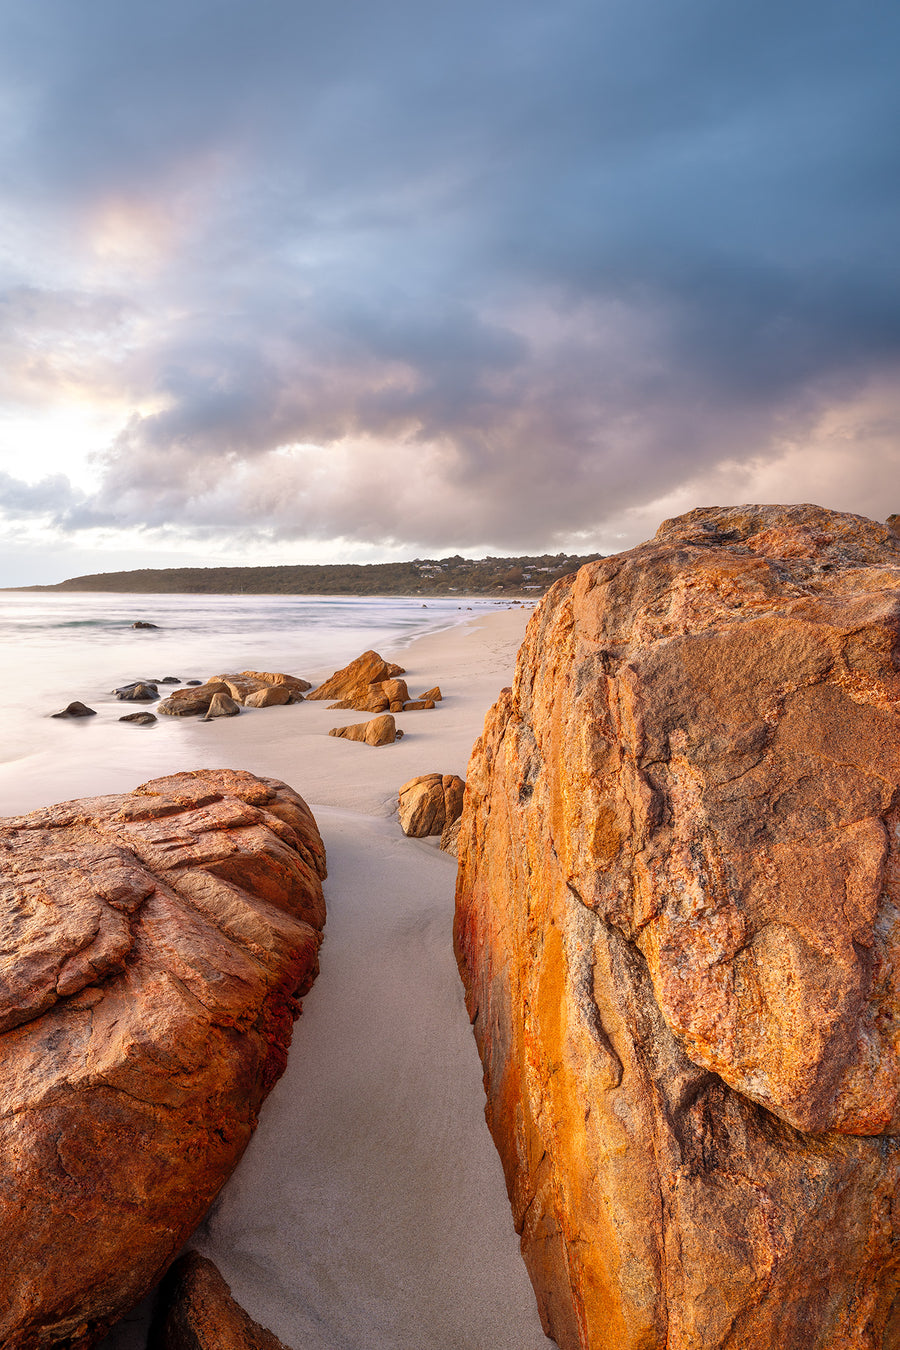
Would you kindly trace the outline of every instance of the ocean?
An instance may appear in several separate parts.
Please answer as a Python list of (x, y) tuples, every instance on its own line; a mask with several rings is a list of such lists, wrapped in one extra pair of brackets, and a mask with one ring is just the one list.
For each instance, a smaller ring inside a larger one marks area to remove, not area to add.
[[(472, 617), (473, 610), (497, 608), (495, 601), (475, 598), (413, 598), (230, 596), (0, 592), (0, 652), (3, 661), (0, 691), (0, 815), (9, 816), (65, 799), (129, 790), (149, 778), (201, 765), (195, 750), (197, 734), (186, 729), (184, 719), (163, 717), (149, 729), (120, 725), (121, 715), (154, 706), (117, 701), (112, 689), (133, 680), (174, 676), (187, 681), (246, 669), (288, 672), (317, 683), (367, 649), (374, 648), (389, 659), (400, 659), (403, 648), (416, 638)], [(51, 715), (75, 699), (96, 710), (96, 717), (58, 720)], [(155, 624), (155, 629), (133, 629), (135, 621)]]

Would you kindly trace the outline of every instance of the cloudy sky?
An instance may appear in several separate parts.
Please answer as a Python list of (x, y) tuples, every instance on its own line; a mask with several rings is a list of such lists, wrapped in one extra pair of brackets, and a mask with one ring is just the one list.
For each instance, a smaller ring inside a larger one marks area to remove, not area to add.
[(882, 518), (900, 508), (900, 79), (900, 9), (879, 0), (483, 0), (156, 0), (0, 0), (0, 584), (15, 585), (128, 566), (615, 550), (649, 536), (663, 517), (706, 503), (809, 500)]

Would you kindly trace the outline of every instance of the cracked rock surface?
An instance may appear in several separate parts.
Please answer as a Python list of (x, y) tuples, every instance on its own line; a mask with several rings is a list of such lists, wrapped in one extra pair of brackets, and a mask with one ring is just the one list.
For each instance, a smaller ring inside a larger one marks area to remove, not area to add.
[(86, 1350), (153, 1285), (202, 1217), (249, 1142), (264, 1097), (283, 1070), (299, 999), (313, 983), (324, 917), (325, 850), (304, 800), (283, 783), (237, 771), (189, 772), (149, 782), (130, 794), (68, 802), (0, 822), (0, 1225), (5, 1247), (0, 1283), (0, 1342), (5, 1350)]
[(455, 945), (485, 1072), (488, 1121), (503, 1161), (517, 1226), (547, 1330), (564, 1350), (725, 1350), (826, 1350), (900, 1347), (900, 1208), (894, 1198), (900, 1174), (900, 539), (888, 526), (811, 506), (702, 509), (665, 523), (650, 543), (585, 567), (553, 588), (531, 620), (512, 688), (493, 706), (470, 762), (460, 844)]

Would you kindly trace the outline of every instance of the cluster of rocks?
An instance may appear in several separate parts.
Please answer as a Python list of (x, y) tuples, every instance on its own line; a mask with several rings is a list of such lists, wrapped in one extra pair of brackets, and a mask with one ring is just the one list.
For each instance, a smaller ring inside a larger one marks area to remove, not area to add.
[[(369, 721), (331, 729), (330, 736), (375, 746), (390, 744), (404, 736), (394, 720), (395, 713), (434, 709), (443, 696), (438, 685), (411, 700), (402, 667), (384, 660), (377, 652), (369, 650), (335, 673), (315, 690), (305, 679), (283, 673), (250, 671), (212, 676), (204, 682), (195, 679), (184, 681), (174, 676), (135, 680), (112, 691), (120, 701), (144, 703), (157, 702), (156, 712), (142, 711), (121, 716), (119, 722), (151, 726), (159, 714), (178, 717), (197, 716), (203, 721), (238, 715), (242, 707), (262, 708), (303, 702), (305, 698), (318, 700), (335, 699), (328, 707), (335, 710), (353, 709), (381, 714)], [(76, 700), (52, 717), (75, 718), (94, 716), (97, 711)], [(183, 685), (162, 696), (159, 686)]]
[[(212, 676), (204, 682), (170, 677), (135, 680), (112, 691), (119, 700), (144, 703), (157, 702), (156, 713), (145, 711), (121, 716), (121, 722), (147, 726), (157, 721), (157, 714), (180, 717), (197, 716), (203, 721), (238, 715), (242, 707), (261, 708), (297, 703), (310, 699), (336, 699), (328, 708), (336, 710), (354, 709), (382, 714), (370, 721), (331, 729), (329, 735), (374, 746), (390, 744), (404, 735), (396, 725), (393, 713), (433, 709), (443, 696), (438, 686), (411, 700), (401, 667), (384, 660), (377, 652), (369, 650), (314, 689), (308, 680), (283, 673), (250, 671)], [(77, 701), (51, 716), (65, 718), (94, 716), (97, 711)], [(162, 697), (159, 687), (164, 685), (184, 685)]]
[(239, 713), (241, 706), (260, 708), (303, 702), (305, 691), (311, 688), (310, 681), (281, 673), (266, 673), (245, 671), (237, 674), (226, 674), (212, 677), (203, 684), (175, 691), (158, 706), (158, 713), (174, 716), (200, 716), (205, 721), (221, 716), (233, 716)]
[(369, 650), (335, 673), (321, 685), (307, 694), (308, 699), (335, 699), (328, 710), (355, 710), (382, 714), (369, 721), (331, 729), (331, 736), (376, 746), (390, 744), (403, 737), (403, 731), (397, 728), (394, 718), (395, 713), (433, 709), (442, 698), (441, 690), (437, 685), (416, 699), (411, 699), (406, 682), (400, 677), (406, 673), (401, 666), (385, 661), (375, 650)]
[[(10, 1350), (87, 1350), (154, 1285), (206, 1212), (249, 1142), (261, 1103), (283, 1070), (299, 1003), (316, 976), (324, 913), (325, 852), (314, 820), (304, 800), (282, 782), (238, 771), (191, 771), (147, 783), (130, 794), (64, 803), (0, 822), (0, 850), (4, 856), (0, 916), (6, 952), (0, 995), (0, 1039), (4, 1066), (0, 1145), (3, 1162), (0, 1220), (8, 1257), (0, 1272), (0, 1344)], [(215, 1339), (164, 1339), (166, 1346), (278, 1347), (275, 1341)]]
[[(158, 701), (157, 713), (174, 716), (200, 716), (204, 722), (217, 717), (236, 715), (242, 706), (261, 708), (302, 702), (305, 692), (311, 688), (310, 682), (284, 673), (246, 671), (236, 674), (227, 674), (211, 677), (205, 683), (195, 679), (184, 681), (174, 676), (134, 680), (111, 691), (119, 701), (146, 703)], [(50, 715), (59, 718), (76, 718), (96, 715), (97, 711), (76, 700), (61, 711)], [(157, 720), (156, 714), (145, 711), (121, 716), (118, 721), (140, 725), (151, 725)], [(184, 685), (162, 698), (160, 685)]]
[(515, 683), (492, 708), (469, 764), (460, 843), (455, 943), (488, 1093), (487, 1111), (546, 1330), (563, 1350), (818, 1350), (900, 1346), (900, 567), (900, 540), (892, 527), (810, 506), (703, 509), (664, 524), (650, 543), (583, 568), (550, 592), (519, 653)]

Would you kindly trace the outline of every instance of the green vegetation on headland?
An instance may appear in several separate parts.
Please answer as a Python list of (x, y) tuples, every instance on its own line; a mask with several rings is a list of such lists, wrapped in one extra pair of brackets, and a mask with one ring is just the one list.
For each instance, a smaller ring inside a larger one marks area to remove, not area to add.
[(78, 576), (56, 584), (14, 588), (29, 591), (77, 591), (161, 594), (387, 595), (444, 595), (457, 592), (461, 595), (542, 594), (555, 580), (604, 555), (571, 555), (561, 554), (523, 557), (492, 557), (476, 560), (454, 557), (373, 564), (281, 565), (253, 567), (232, 567), (145, 569)]

